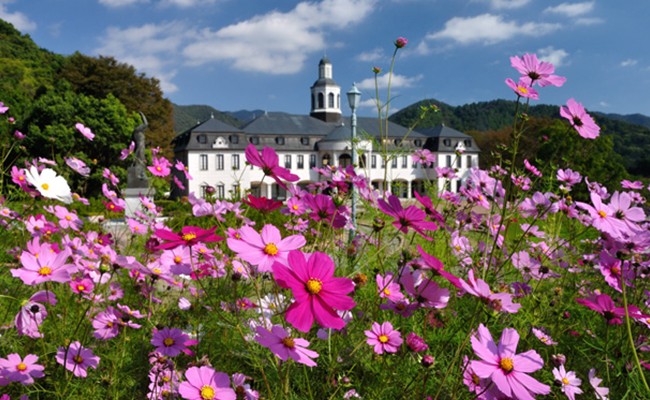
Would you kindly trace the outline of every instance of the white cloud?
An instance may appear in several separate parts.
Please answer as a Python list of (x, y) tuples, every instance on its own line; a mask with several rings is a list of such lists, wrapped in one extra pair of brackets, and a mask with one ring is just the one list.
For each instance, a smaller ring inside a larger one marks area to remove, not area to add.
[(30, 20), (26, 15), (20, 12), (9, 12), (6, 7), (6, 4), (13, 2), (11, 1), (0, 1), (0, 18), (12, 24), (18, 31), (23, 32), (28, 32), (36, 30), (37, 26), (35, 22)]
[[(417, 82), (423, 78), (421, 74), (413, 77), (409, 77), (402, 75), (397, 74), (393, 74), (391, 81), (391, 88), (393, 89), (406, 88), (411, 87)], [(361, 90), (375, 90), (375, 77), (365, 79), (355, 85)], [(388, 73), (377, 76), (377, 85), (379, 89), (385, 89), (388, 87), (389, 75)]]
[(385, 58), (385, 54), (383, 49), (381, 48), (376, 48), (372, 50), (371, 51), (363, 52), (356, 56), (356, 60), (363, 62), (374, 62), (380, 60), (384, 60)]
[(531, 22), (521, 23), (514, 21), (505, 21), (502, 16), (490, 14), (489, 13), (467, 18), (455, 17), (447, 21), (443, 30), (432, 34), (428, 34), (426, 38), (430, 40), (449, 39), (462, 44), (480, 43), (487, 44), (492, 44), (504, 41), (520, 35), (529, 36), (541, 36), (557, 30), (562, 26), (558, 24), (540, 23)]
[(556, 67), (558, 67), (565, 64), (565, 60), (569, 54), (565, 50), (561, 49), (556, 49), (551, 46), (547, 46), (549, 47), (542, 48), (537, 51), (537, 56), (538, 54), (540, 60), (552, 63)]
[(602, 19), (593, 17), (581, 17), (583, 18), (578, 18), (574, 21), (576, 25), (587, 26), (603, 23), (604, 22)]
[(161, 3), (162, 6), (174, 6), (182, 8), (188, 8), (198, 6), (204, 6), (210, 4), (214, 4), (217, 0), (162, 0)]
[(148, 0), (99, 0), (99, 3), (103, 5), (111, 8), (115, 8), (133, 5), (133, 4), (144, 3), (148, 3)]
[(620, 66), (625, 67), (629, 67), (637, 65), (638, 61), (634, 59), (626, 59), (620, 63)]
[(524, 6), (530, 2), (530, 0), (488, 0), (492, 8), (497, 9), (511, 9), (520, 8)]
[(115, 27), (109, 27), (104, 36), (100, 39), (102, 46), (95, 50), (95, 53), (106, 56), (112, 56), (118, 60), (134, 66), (137, 70), (160, 80), (162, 90), (167, 94), (174, 92), (178, 88), (171, 82), (176, 73), (176, 65), (177, 55), (185, 42), (197, 33), (180, 22), (166, 22), (158, 25), (154, 24), (146, 24), (141, 26), (122, 29)]
[(544, 11), (546, 13), (550, 13), (559, 14), (568, 17), (575, 17), (583, 15), (588, 13), (592, 11), (594, 7), (594, 1), (589, 2), (573, 3), (563, 3), (556, 6), (546, 8)]
[(213, 62), (229, 62), (234, 69), (272, 74), (291, 74), (300, 71), (311, 53), (322, 52), (326, 47), (325, 29), (342, 29), (362, 20), (373, 11), (376, 0), (324, 0), (318, 3), (310, 2), (300, 2), (293, 10), (286, 12), (273, 11), (214, 31), (209, 29), (203, 30), (198, 38), (182, 51), (187, 62), (192, 65), (200, 65)]

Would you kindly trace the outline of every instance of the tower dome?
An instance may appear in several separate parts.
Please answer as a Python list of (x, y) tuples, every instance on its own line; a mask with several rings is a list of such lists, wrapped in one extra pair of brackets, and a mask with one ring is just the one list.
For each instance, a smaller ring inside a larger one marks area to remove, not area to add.
[(326, 122), (337, 122), (341, 119), (340, 96), (340, 88), (332, 78), (332, 65), (330, 61), (327, 57), (323, 57), (319, 63), (319, 73), (318, 78), (311, 87), (311, 116), (322, 120)]

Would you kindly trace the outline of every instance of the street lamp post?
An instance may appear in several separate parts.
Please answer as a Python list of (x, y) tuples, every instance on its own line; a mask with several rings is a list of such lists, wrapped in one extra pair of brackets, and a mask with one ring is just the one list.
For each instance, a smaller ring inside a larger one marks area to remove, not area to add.
[[(357, 88), (355, 83), (347, 93), (348, 102), (351, 109), (351, 140), (352, 164), (354, 168), (358, 167), (358, 157), (356, 149), (356, 137), (357, 121), (356, 110), (360, 104), (361, 93)], [(356, 205), (357, 191), (356, 187), (352, 184), (351, 205), (351, 223), (352, 227), (349, 234), (349, 241), (351, 242), (354, 237), (357, 225), (356, 218)]]

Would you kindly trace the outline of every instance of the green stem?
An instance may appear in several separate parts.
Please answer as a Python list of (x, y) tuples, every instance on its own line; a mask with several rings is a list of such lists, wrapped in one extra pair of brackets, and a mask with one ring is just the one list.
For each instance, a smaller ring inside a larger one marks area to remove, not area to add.
[(636, 366), (647, 393), (650, 395), (650, 388), (646, 380), (645, 375), (638, 356), (634, 342), (632, 334), (631, 324), (629, 314), (629, 310), (626, 291), (626, 286), (624, 282), (621, 282), (625, 314), (625, 318), (627, 334), (629, 342), (634, 358)]

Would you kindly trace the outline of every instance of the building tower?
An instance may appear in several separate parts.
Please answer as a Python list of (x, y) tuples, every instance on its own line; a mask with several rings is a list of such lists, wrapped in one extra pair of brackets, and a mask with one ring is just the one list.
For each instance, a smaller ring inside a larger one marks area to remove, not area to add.
[(317, 118), (325, 122), (337, 122), (341, 119), (340, 96), (340, 88), (332, 78), (332, 65), (330, 61), (327, 57), (323, 57), (319, 63), (319, 77), (311, 87), (311, 109), (310, 116)]

